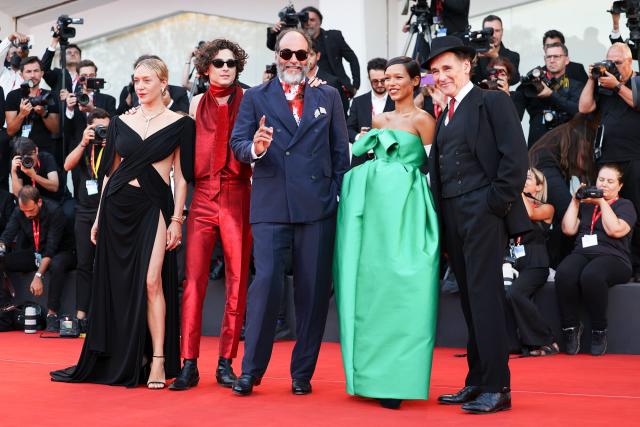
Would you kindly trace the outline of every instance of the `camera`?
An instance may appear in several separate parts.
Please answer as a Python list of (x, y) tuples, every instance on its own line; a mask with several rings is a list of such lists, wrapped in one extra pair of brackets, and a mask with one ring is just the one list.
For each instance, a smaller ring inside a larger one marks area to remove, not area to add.
[(272, 75), (272, 76), (276, 76), (277, 74), (277, 67), (275, 63), (270, 63), (272, 64), (267, 64), (265, 67), (265, 72)]
[(464, 34), (464, 44), (475, 49), (476, 53), (483, 53), (488, 51), (492, 48), (491, 44), (493, 36), (494, 29), (490, 27), (477, 31), (470, 31)]
[(542, 122), (545, 127), (550, 130), (566, 122), (570, 119), (569, 115), (563, 111), (559, 111), (548, 109), (543, 110), (542, 118)]
[(57, 21), (56, 26), (51, 28), (52, 36), (60, 39), (65, 41), (76, 36), (76, 29), (69, 26), (73, 24), (76, 25), (83, 24), (84, 22), (83, 18), (72, 18), (67, 15), (60, 15)]
[(102, 78), (88, 78), (84, 76), (80, 76), (78, 81), (82, 85), (84, 85), (87, 89), (98, 90), (103, 89), (106, 83), (104, 79)]
[(483, 89), (490, 90), (500, 90), (500, 84), (502, 80), (498, 78), (498, 70), (494, 68), (491, 68), (486, 71), (488, 72), (487, 79), (479, 83), (479, 87)]
[(544, 88), (543, 83), (553, 91), (557, 90), (559, 87), (559, 83), (557, 79), (553, 78), (549, 79), (547, 77), (545, 68), (538, 66), (529, 71), (525, 76), (521, 78), (521, 85), (523, 89), (523, 94), (529, 98), (535, 98)]
[(10, 67), (16, 70), (19, 69), (22, 59), (18, 54), (17, 52), (14, 52), (11, 57), (9, 63)]
[(22, 165), (25, 169), (31, 169), (34, 167), (35, 163), (35, 156), (33, 155), (21, 155), (20, 158)]
[(31, 48), (32, 50), (32, 45), (30, 45), (30, 40), (27, 41), (22, 43), (16, 40), (14, 40), (12, 44), (13, 44), (13, 46), (18, 48), (23, 51), (29, 51)]
[(602, 60), (604, 61), (597, 62), (592, 65), (592, 76), (594, 79), (598, 79), (601, 77), (606, 76), (606, 71), (613, 75), (619, 80), (620, 78), (620, 74), (614, 62), (610, 60)]
[(108, 127), (103, 125), (98, 125), (94, 128), (94, 132), (95, 136), (94, 139), (91, 140), (91, 144), (96, 145), (101, 145), (105, 143), (107, 137)]
[(576, 199), (580, 200), (588, 198), (601, 198), (604, 196), (602, 190), (597, 188), (598, 187), (582, 187), (577, 190), (577, 191), (575, 195)]
[(34, 97), (29, 96), (30, 94), (30, 89), (34, 87), (33, 81), (29, 80), (23, 82), (20, 87), (22, 98), (27, 98), (33, 107), (40, 106), (45, 107), (51, 105), (55, 102), (50, 96), (50, 92), (45, 93)]
[(308, 12), (302, 12), (300, 13), (296, 12), (294, 6), (290, 3), (288, 5), (278, 12), (278, 17), (283, 23), (283, 28), (295, 28), (299, 25), (307, 22), (309, 17)]

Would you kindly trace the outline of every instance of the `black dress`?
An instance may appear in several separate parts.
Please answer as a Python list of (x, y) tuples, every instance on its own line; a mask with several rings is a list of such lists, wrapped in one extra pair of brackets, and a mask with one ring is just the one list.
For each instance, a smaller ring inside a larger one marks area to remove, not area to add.
[[(101, 172), (110, 171), (115, 155), (114, 148), (122, 158), (121, 164), (111, 175), (103, 192), (99, 217), (99, 233), (97, 242), (93, 280), (93, 292), (87, 336), (77, 365), (63, 370), (51, 372), (52, 381), (87, 382), (133, 387), (147, 380), (152, 353), (151, 339), (147, 325), (147, 304), (146, 279), (160, 214), (168, 227), (174, 206), (172, 192), (152, 164), (168, 157), (182, 144), (193, 144), (194, 124), (191, 118), (185, 116), (142, 140), (140, 136), (120, 119), (112, 120), (105, 152), (106, 163), (101, 166)], [(165, 253), (162, 271), (162, 282), (166, 308), (164, 348), (166, 378), (174, 378), (179, 371), (179, 322), (176, 257), (175, 251)], [(140, 188), (127, 184), (137, 178)]]

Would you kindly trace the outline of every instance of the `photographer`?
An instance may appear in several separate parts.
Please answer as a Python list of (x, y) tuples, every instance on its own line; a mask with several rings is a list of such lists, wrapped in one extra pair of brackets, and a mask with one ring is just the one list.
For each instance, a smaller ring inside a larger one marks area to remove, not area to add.
[(482, 23), (483, 29), (489, 28), (493, 28), (493, 33), (490, 50), (478, 53), (477, 63), (474, 69), (474, 81), (479, 82), (488, 78), (487, 71), (489, 62), (494, 58), (501, 57), (508, 59), (515, 69), (509, 81), (510, 86), (518, 83), (520, 79), (519, 69), (520, 56), (518, 53), (510, 50), (505, 47), (502, 41), (503, 35), (503, 26), (501, 18), (495, 15), (489, 15), (484, 18)]
[[(577, 80), (583, 83), (587, 83), (588, 77), (583, 64), (570, 61), (566, 67), (566, 75), (571, 79)], [(559, 44), (566, 45), (564, 34), (557, 30), (548, 30), (543, 36), (543, 50), (550, 46)]]
[[(547, 241), (554, 214), (554, 207), (547, 202), (547, 184), (544, 174), (535, 168), (530, 168), (527, 173), (527, 177), (522, 194), (523, 202), (533, 226), (533, 230), (514, 239), (513, 243), (510, 247), (510, 256), (513, 261), (513, 265), (519, 275), (506, 290), (507, 299), (512, 309), (513, 321), (518, 332), (519, 342), (524, 354), (532, 356), (543, 356), (557, 354), (559, 349), (550, 326), (534, 302), (534, 297), (546, 283), (549, 272), (549, 257), (547, 249)], [(511, 321), (510, 315), (506, 318)]]
[(107, 142), (106, 133), (110, 122), (109, 113), (103, 109), (95, 108), (89, 115), (87, 121), (88, 125), (85, 129), (81, 139), (77, 145), (69, 154), (65, 160), (64, 167), (65, 171), (71, 171), (76, 202), (75, 211), (75, 223), (74, 227), (77, 259), (76, 286), (76, 297), (77, 317), (79, 321), (81, 331), (86, 331), (86, 315), (90, 304), (95, 247), (90, 240), (90, 232), (97, 213), (102, 187), (98, 178), (98, 170), (103, 159), (103, 151)]
[[(172, 85), (168, 85), (168, 89), (163, 96), (163, 101), (165, 106), (172, 111), (188, 114), (189, 110), (189, 100), (187, 92), (184, 87)], [(139, 106), (139, 101), (134, 89), (132, 74), (132, 81), (126, 86), (124, 86), (119, 97), (119, 103), (116, 112), (117, 116), (123, 114), (131, 108)], [(138, 57), (133, 65), (134, 70), (140, 62), (146, 59), (156, 59), (161, 60), (157, 55), (143, 55)]]
[[(36, 297), (42, 295), (44, 291), (43, 275), (48, 271), (50, 272), (47, 323), (47, 331), (54, 332), (59, 331), (58, 318), (62, 289), (64, 285), (64, 274), (75, 266), (75, 256), (73, 252), (73, 236), (65, 227), (66, 222), (62, 209), (54, 202), (42, 199), (37, 189), (31, 186), (24, 186), (18, 195), (18, 201), (19, 209), (15, 209), (6, 228), (0, 237), (0, 254), (4, 256), (4, 262), (0, 264), (4, 272), (36, 272), (30, 284), (30, 292)], [(15, 248), (9, 252), (7, 246), (15, 241)]]
[(614, 164), (605, 164), (600, 169), (595, 188), (581, 187), (572, 199), (563, 219), (562, 229), (565, 234), (572, 236), (577, 235), (576, 246), (572, 253), (563, 260), (556, 270), (555, 282), (562, 323), (562, 330), (567, 354), (578, 354), (580, 347), (580, 342), (583, 326), (580, 322), (580, 299), (584, 302), (586, 310), (590, 317), (592, 329), (591, 354), (595, 356), (605, 354), (607, 346), (607, 310), (608, 288), (614, 285), (628, 282), (632, 272), (629, 249), (632, 227), (636, 223), (637, 217), (633, 204), (618, 195), (623, 184), (623, 173), (621, 168)]
[(27, 185), (36, 186), (43, 197), (54, 200), (59, 203), (63, 201), (65, 193), (66, 185), (61, 192), (59, 176), (55, 160), (51, 154), (46, 152), (40, 152), (38, 148), (33, 141), (28, 138), (20, 137), (16, 137), (14, 140), (15, 154), (12, 163), (11, 174), (12, 192), (16, 197), (22, 188)]
[(90, 60), (82, 60), (78, 65), (78, 82), (75, 93), (69, 94), (66, 99), (66, 103), (65, 116), (70, 120), (65, 121), (65, 131), (73, 144), (80, 140), (87, 125), (87, 116), (97, 108), (107, 111), (108, 114), (112, 116), (116, 114), (116, 101), (114, 97), (99, 92), (99, 90), (104, 84), (103, 79), (97, 79), (97, 66)]
[(533, 70), (522, 79), (522, 83), (516, 91), (520, 94), (517, 100), (528, 111), (530, 118), (530, 125), (528, 142), (529, 148), (545, 133), (561, 124), (566, 122), (578, 112), (578, 101), (584, 85), (580, 82), (569, 78), (566, 74), (566, 66), (569, 62), (568, 51), (565, 45), (552, 45), (545, 48), (545, 68), (539, 67)]
[[(393, 111), (395, 108), (395, 103), (388, 95), (386, 87), (385, 71), (387, 60), (383, 58), (374, 58), (368, 62), (367, 66), (368, 76), (372, 90), (364, 94), (357, 96), (352, 102), (347, 120), (347, 124), (349, 136), (349, 140), (352, 144), (368, 131), (369, 131), (372, 125), (372, 117), (387, 111)], [(351, 168), (357, 166), (374, 157), (372, 152), (359, 156), (353, 155), (351, 159)]]
[(61, 101), (64, 101), (66, 97), (69, 93), (74, 93), (78, 80), (77, 66), (82, 59), (82, 52), (79, 46), (71, 43), (67, 45), (65, 52), (65, 69), (64, 73), (65, 77), (64, 85), (61, 84), (61, 69), (56, 67), (51, 69), (56, 50), (60, 43), (59, 32), (59, 24), (56, 22), (53, 26), (54, 34), (52, 37), (50, 45), (45, 51), (42, 57), (42, 65), (44, 73), (44, 80), (55, 92), (59, 92)]
[[(298, 16), (307, 16), (306, 20), (298, 18), (302, 27), (318, 45), (318, 51), (321, 55), (318, 64), (320, 69), (332, 75), (337, 77), (342, 87), (341, 91), (349, 98), (354, 97), (360, 85), (360, 68), (357, 56), (344, 40), (342, 33), (338, 30), (324, 30), (321, 26), (323, 18), (321, 13), (317, 8), (309, 6), (302, 9)], [(276, 37), (284, 27), (282, 22), (278, 22), (271, 30), (268, 30), (267, 47), (274, 51)], [(343, 64), (343, 58), (350, 64), (351, 75), (353, 79), (353, 84), (345, 72)], [(346, 115), (348, 108), (348, 103), (343, 103), (344, 110)]]
[(521, 121), (524, 114), (524, 103), (521, 99), (522, 95), (520, 93), (510, 90), (509, 82), (513, 75), (515, 69), (509, 60), (503, 57), (496, 57), (489, 62), (487, 71), (488, 79), (482, 81), (478, 84), (482, 89), (493, 90), (499, 90), (510, 96), (516, 108), (518, 115)]
[(16, 31), (0, 42), (0, 58), (5, 58), (4, 63), (0, 68), (0, 87), (5, 95), (11, 91), (18, 88), (23, 81), (19, 71), (21, 61), (29, 55), (29, 37)]
[[(597, 110), (601, 115), (600, 136), (595, 143), (596, 156), (599, 164), (608, 163), (617, 163), (623, 170), (626, 180), (622, 195), (633, 202), (636, 210), (640, 211), (640, 112), (633, 108), (633, 99), (631, 87), (631, 78), (636, 75), (632, 67), (632, 56), (629, 46), (623, 43), (614, 43), (607, 52), (607, 62), (589, 66), (589, 79), (580, 97), (579, 108), (581, 113), (589, 113)], [(631, 224), (634, 230), (631, 246), (631, 254), (635, 280), (640, 280), (640, 224)]]
[(53, 148), (52, 134), (57, 134), (59, 130), (59, 117), (57, 104), (52, 93), (39, 87), (43, 74), (42, 64), (36, 56), (24, 58), (19, 66), (22, 76), (25, 80), (19, 89), (14, 90), (7, 94), (5, 112), (7, 127), (7, 133), (10, 137), (17, 136), (27, 137), (34, 141), (41, 151), (52, 152)]

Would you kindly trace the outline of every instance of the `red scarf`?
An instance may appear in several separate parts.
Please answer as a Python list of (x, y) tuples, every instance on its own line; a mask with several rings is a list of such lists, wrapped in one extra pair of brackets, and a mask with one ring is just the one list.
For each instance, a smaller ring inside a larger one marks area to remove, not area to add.
[[(203, 96), (198, 105), (196, 117), (196, 147), (209, 145), (213, 145), (212, 151), (212, 164), (211, 177), (219, 172), (225, 167), (229, 153), (229, 146), (228, 142), (231, 134), (243, 95), (243, 89), (235, 83), (228, 87), (222, 87), (210, 85), (209, 89)], [(231, 96), (230, 103), (219, 105), (216, 100), (217, 97), (224, 97)]]
[(305, 80), (297, 86), (293, 99), (289, 99), (286, 95), (292, 91), (292, 85), (284, 82), (281, 83), (290, 109), (297, 123), (299, 124), (302, 116), (303, 111), (304, 99), (304, 92)]

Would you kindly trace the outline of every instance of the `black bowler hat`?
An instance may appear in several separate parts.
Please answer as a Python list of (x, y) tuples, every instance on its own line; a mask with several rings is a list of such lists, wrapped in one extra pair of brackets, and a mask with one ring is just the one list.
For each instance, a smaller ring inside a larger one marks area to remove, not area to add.
[(466, 54), (472, 59), (476, 56), (476, 52), (474, 48), (464, 45), (463, 41), (459, 38), (454, 36), (445, 36), (432, 39), (430, 55), (426, 61), (421, 64), (421, 68), (428, 69), (431, 61), (441, 54), (448, 52), (460, 52)]

